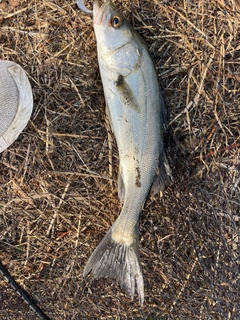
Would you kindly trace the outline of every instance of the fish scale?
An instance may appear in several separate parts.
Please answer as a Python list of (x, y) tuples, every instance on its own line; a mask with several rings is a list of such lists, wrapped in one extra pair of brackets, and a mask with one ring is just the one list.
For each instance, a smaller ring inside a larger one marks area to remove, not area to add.
[[(118, 187), (120, 200), (123, 204), (120, 214), (115, 222), (90, 257), (84, 269), (83, 275), (86, 276), (89, 272), (94, 278), (109, 277), (116, 279), (122, 288), (133, 298), (136, 286), (140, 304), (144, 303), (144, 286), (140, 260), (139, 245), (139, 215), (150, 191), (155, 194), (162, 190), (171, 180), (171, 175), (163, 147), (163, 141), (165, 129), (165, 108), (154, 66), (145, 43), (133, 28), (109, 0), (105, 1), (100, 8), (97, 0), (95, 0), (93, 7), (94, 30), (96, 35), (99, 67), (103, 86), (106, 104), (106, 113), (109, 118), (112, 130), (115, 135), (119, 154), (119, 172)], [(77, 0), (80, 9), (85, 12), (90, 13), (81, 0)]]

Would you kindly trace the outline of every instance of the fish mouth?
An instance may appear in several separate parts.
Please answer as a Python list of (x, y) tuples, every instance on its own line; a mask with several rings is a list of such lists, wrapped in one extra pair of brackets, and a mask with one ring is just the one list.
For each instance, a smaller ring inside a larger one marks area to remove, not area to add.
[(106, 16), (105, 9), (108, 4), (109, 4), (109, 0), (105, 0), (101, 7), (99, 5), (98, 0), (94, 0), (93, 7), (93, 20), (94, 24), (99, 25), (105, 25), (106, 23)]

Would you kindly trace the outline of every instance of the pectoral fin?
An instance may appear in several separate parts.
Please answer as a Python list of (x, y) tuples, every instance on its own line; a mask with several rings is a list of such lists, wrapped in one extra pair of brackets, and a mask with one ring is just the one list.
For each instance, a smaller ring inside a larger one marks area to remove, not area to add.
[(122, 75), (119, 75), (117, 79), (114, 84), (116, 85), (117, 90), (118, 90), (121, 102), (126, 106), (131, 108), (135, 111), (140, 112), (140, 109), (136, 98), (134, 94), (129, 86)]

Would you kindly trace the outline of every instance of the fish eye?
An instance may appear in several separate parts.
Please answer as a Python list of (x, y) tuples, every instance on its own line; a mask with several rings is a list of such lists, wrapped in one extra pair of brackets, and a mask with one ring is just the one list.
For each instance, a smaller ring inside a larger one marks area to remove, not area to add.
[(112, 20), (111, 18), (111, 23), (112, 27), (117, 28), (119, 28), (121, 26), (122, 22), (122, 21), (121, 17), (117, 16), (113, 16)]

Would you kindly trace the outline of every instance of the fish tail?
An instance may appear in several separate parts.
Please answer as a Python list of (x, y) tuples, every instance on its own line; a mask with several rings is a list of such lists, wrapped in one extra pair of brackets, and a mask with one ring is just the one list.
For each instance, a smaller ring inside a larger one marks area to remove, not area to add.
[(139, 298), (139, 303), (143, 306), (144, 298), (144, 289), (143, 278), (140, 261), (139, 250), (138, 238), (134, 240), (131, 245), (125, 245), (118, 242), (112, 238), (112, 229), (111, 227), (106, 235), (92, 254), (87, 263), (84, 269), (83, 275), (84, 277), (91, 272), (91, 276), (96, 279), (102, 277), (116, 279), (122, 289), (133, 298), (135, 291), (135, 287), (136, 285)]

